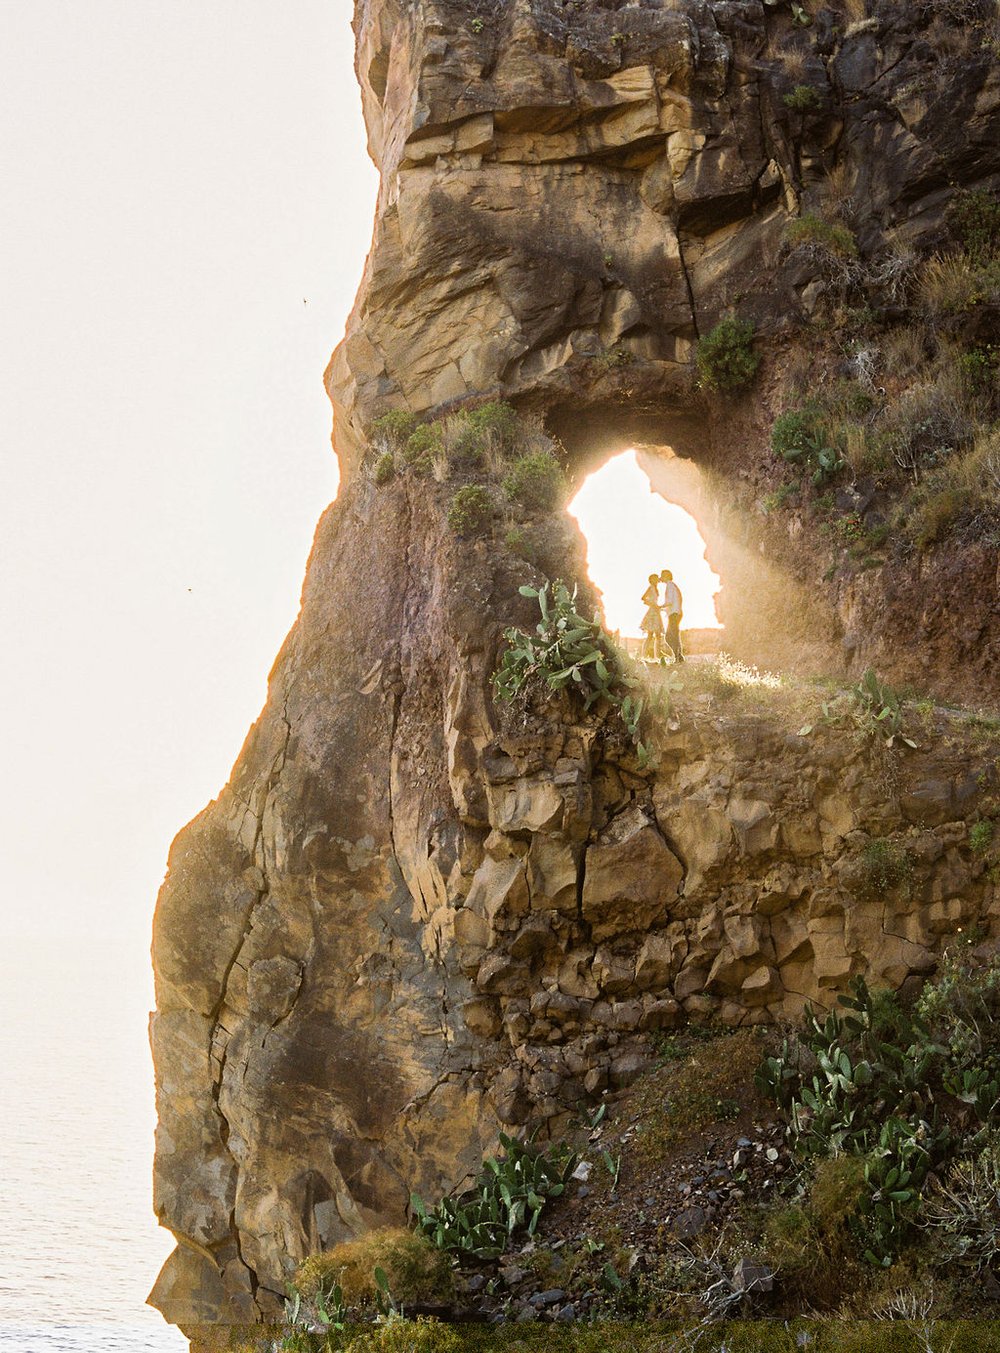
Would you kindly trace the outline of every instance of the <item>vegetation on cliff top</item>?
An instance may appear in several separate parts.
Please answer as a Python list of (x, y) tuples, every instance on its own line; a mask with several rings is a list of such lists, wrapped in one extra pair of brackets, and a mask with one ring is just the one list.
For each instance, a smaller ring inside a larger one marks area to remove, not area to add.
[(618, 714), (644, 765), (648, 759), (648, 751), (638, 735), (645, 700), (635, 693), (640, 681), (633, 664), (604, 629), (597, 614), (590, 621), (576, 611), (577, 592), (558, 579), (553, 584), (550, 598), (548, 583), (539, 589), (524, 585), (520, 594), (537, 600), (541, 617), (533, 633), (512, 626), (504, 632), (506, 647), (493, 677), (494, 690), (500, 702), (527, 701), (537, 694), (550, 697), (556, 692), (565, 690), (580, 700), (584, 712), (602, 700)]
[(555, 511), (565, 503), (568, 485), (560, 462), (560, 447), (546, 434), (538, 422), (520, 415), (508, 402), (493, 400), (424, 423), (408, 412), (393, 410), (374, 421), (370, 430), (369, 474), (379, 488), (401, 475), (429, 478), (442, 485), (458, 481), (448, 506), (448, 525), (457, 536), (474, 537), (486, 534), (495, 521), (502, 521), (510, 531), (526, 518)]

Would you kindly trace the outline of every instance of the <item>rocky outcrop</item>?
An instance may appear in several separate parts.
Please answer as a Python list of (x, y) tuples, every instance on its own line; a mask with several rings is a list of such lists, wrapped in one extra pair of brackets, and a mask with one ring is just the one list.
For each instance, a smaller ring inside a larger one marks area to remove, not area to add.
[[(177, 1321), (245, 1320), (272, 1309), (297, 1258), (371, 1224), (405, 1217), (411, 1189), (431, 1198), (469, 1174), (502, 1127), (540, 1123), (554, 1129), (579, 1102), (637, 1075), (647, 1063), (647, 1033), (711, 1013), (730, 1023), (794, 1017), (808, 1000), (828, 1004), (855, 972), (895, 986), (932, 969), (941, 944), (963, 926), (996, 924), (997, 891), (968, 835), (996, 781), (992, 745), (956, 721), (898, 760), (835, 728), (802, 737), (782, 709), (732, 707), (725, 688), (680, 701), (659, 740), (658, 766), (643, 769), (617, 716), (583, 717), (568, 698), (514, 715), (492, 705), (488, 682), (503, 624), (533, 622), (516, 583), (538, 576), (492, 540), (464, 541), (445, 531), (446, 487), (408, 480), (378, 491), (362, 480), (347, 488), (320, 527), (299, 621), (272, 673), (270, 698), (222, 795), (176, 841), (156, 917), (157, 1007), (152, 1026), (160, 1095), (155, 1205), (181, 1242), (153, 1297)], [(866, 884), (865, 849), (875, 838), (906, 863), (896, 882)], [(550, 527), (570, 563), (574, 538), (552, 519)]]
[[(724, 572), (756, 581), (729, 594), (726, 631), (748, 657), (838, 655), (844, 620), (788, 542), (778, 567), (765, 567), (766, 534), (748, 515), (755, 408), (707, 404), (691, 379), (692, 344), (738, 296), (765, 336), (808, 313), (823, 279), (782, 254), (783, 227), (836, 161), (870, 204), (871, 247), (888, 231), (917, 244), (933, 240), (951, 181), (983, 179), (1000, 168), (995, 72), (986, 60), (967, 65), (954, 133), (938, 111), (892, 101), (899, 80), (920, 61), (919, 16), (907, 13), (838, 37), (828, 16), (809, 35), (810, 79), (825, 90), (822, 110), (794, 117), (781, 98), (789, 77), (764, 44), (791, 35), (791, 13), (748, 0), (610, 6), (542, 0), (361, 0), (354, 16), (366, 120), (382, 179), (374, 244), (349, 330), (328, 371), (343, 489), (318, 529), (299, 618), (272, 671), (268, 700), (220, 797), (176, 839), (156, 915), (157, 1214), (179, 1239), (151, 1299), (178, 1323), (254, 1319), (273, 1310), (297, 1258), (371, 1224), (404, 1218), (411, 1189), (431, 1198), (463, 1180), (504, 1125), (557, 1124), (581, 1100), (642, 1070), (647, 1031), (711, 1012), (732, 1023), (794, 1016), (807, 998), (828, 1003), (854, 972), (897, 985), (930, 969), (946, 936), (977, 919), (996, 927), (997, 888), (966, 841), (996, 774), (990, 753), (954, 733), (888, 764), (836, 729), (801, 738), (785, 716), (728, 706), (719, 692), (694, 698), (660, 739), (656, 769), (643, 768), (613, 714), (554, 703), (512, 715), (495, 707), (489, 685), (504, 625), (534, 623), (521, 583), (585, 575), (581, 540), (564, 514), (539, 521), (540, 550), (528, 566), (494, 534), (466, 541), (446, 528), (447, 485), (405, 477), (379, 490), (368, 473), (370, 424), (390, 407), (436, 413), (499, 392), (561, 434), (572, 475), (636, 441), (665, 466), (667, 447), (697, 469), (702, 517)], [(883, 839), (907, 861), (905, 877), (874, 891), (865, 880), (865, 844)], [(876, 596), (853, 598), (856, 662), (887, 627)]]

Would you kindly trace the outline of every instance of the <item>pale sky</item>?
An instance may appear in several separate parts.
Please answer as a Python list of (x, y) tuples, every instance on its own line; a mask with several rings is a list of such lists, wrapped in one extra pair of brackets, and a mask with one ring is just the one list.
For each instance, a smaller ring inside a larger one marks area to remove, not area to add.
[[(0, 53), (0, 198), (3, 492), (0, 501), (0, 695), (5, 763), (0, 805), (1, 915), (5, 934), (67, 934), (146, 945), (153, 902), (174, 833), (217, 793), (264, 698), (267, 672), (294, 617), (314, 526), (338, 484), (322, 372), (345, 324), (369, 243), (376, 180), (368, 159), (351, 59), (350, 6), (342, 0), (1, 0), (4, 40)], [(640, 592), (648, 569), (662, 566), (662, 522), (654, 549), (639, 549), (623, 587)], [(665, 508), (642, 488), (643, 512)]]
[(589, 575), (602, 590), (606, 623), (612, 631), (619, 630), (623, 636), (639, 637), (641, 621), (646, 609), (641, 599), (650, 574), (669, 567), (682, 591), (685, 628), (718, 628), (714, 598), (722, 584), (705, 559), (705, 543), (690, 513), (654, 493), (632, 450), (618, 455), (586, 479), (568, 507), (588, 539), (587, 558)]
[(335, 0), (2, 0), (4, 42), (0, 52), (3, 492), (0, 501), (0, 691), (6, 758), (0, 818), (4, 928), (93, 932), (106, 923), (145, 935), (171, 836), (219, 790), (264, 697), (267, 671), (294, 617), (314, 526), (338, 483), (322, 371), (345, 323), (368, 248), (376, 182), (367, 154), (353, 70), (348, 5)]

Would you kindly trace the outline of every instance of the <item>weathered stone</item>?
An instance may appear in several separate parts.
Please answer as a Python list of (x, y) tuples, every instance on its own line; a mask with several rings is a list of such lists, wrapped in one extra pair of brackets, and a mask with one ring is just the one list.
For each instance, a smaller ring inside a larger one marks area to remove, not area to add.
[(675, 963), (679, 962), (679, 957), (673, 944), (665, 936), (653, 934), (646, 937), (635, 961), (634, 979), (636, 987), (643, 990), (661, 991), (669, 985)]
[(772, 1291), (774, 1286), (774, 1273), (768, 1266), (744, 1257), (737, 1262), (733, 1274), (732, 1282), (736, 1291), (748, 1293), (763, 1293)]
[(589, 923), (594, 940), (632, 932), (646, 932), (657, 922), (665, 923), (684, 871), (656, 826), (637, 808), (621, 814), (587, 852), (582, 902), (584, 919)]

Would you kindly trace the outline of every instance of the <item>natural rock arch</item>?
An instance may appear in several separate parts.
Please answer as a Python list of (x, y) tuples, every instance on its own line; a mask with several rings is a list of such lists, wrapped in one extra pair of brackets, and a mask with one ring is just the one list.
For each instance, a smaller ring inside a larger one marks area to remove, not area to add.
[[(845, 36), (823, 19), (807, 59), (824, 108), (808, 119), (785, 107), (786, 74), (763, 55), (768, 36), (791, 36), (791, 13), (749, 0), (562, 7), (551, 0), (358, 0), (354, 22), (367, 127), (382, 181), (373, 247), (347, 335), (327, 369), (343, 489), (319, 525), (298, 620), (272, 670), (267, 704), (220, 795), (175, 841), (156, 916), (157, 1213), (179, 1240), (152, 1298), (176, 1322), (252, 1319), (275, 1309), (292, 1265), (311, 1246), (404, 1214), (410, 1188), (432, 1197), (462, 1180), (505, 1124), (558, 1121), (579, 1098), (638, 1071), (647, 1030), (710, 1010), (733, 1022), (794, 1014), (808, 997), (826, 1001), (856, 970), (894, 985), (929, 968), (949, 926), (995, 912), (995, 891), (961, 852), (967, 817), (980, 791), (961, 748), (914, 756), (900, 784), (883, 794), (858, 746), (831, 733), (820, 749), (765, 718), (696, 718), (664, 738), (657, 769), (644, 770), (613, 720), (554, 703), (522, 727), (505, 725), (489, 688), (503, 626), (534, 623), (523, 563), (486, 540), (461, 540), (446, 528), (446, 487), (404, 476), (379, 490), (367, 471), (372, 424), (393, 407), (427, 417), (500, 394), (547, 421), (578, 471), (627, 444), (671, 448), (700, 467), (706, 535), (724, 577), (773, 565), (783, 608), (796, 578), (810, 589), (820, 619), (789, 639), (789, 656), (832, 651), (846, 605), (855, 635), (854, 664), (910, 621), (881, 594), (824, 600), (809, 542), (778, 534), (752, 511), (781, 364), (826, 284), (820, 266), (785, 256), (784, 226), (839, 162), (863, 205), (860, 243), (873, 251), (886, 236), (931, 249), (951, 180), (987, 181), (1000, 172), (1000, 96), (989, 59), (972, 58), (943, 118), (888, 101), (879, 80), (901, 81), (918, 43), (911, 13)], [(694, 342), (735, 305), (755, 322), (765, 361), (751, 398), (705, 400), (691, 383)], [(929, 832), (910, 899), (858, 900), (849, 882), (863, 838)], [(748, 655), (768, 662), (777, 604), (734, 609), (725, 622)], [(537, 576), (581, 576), (578, 535), (553, 517)], [(973, 673), (985, 671), (996, 624), (986, 619)]]

